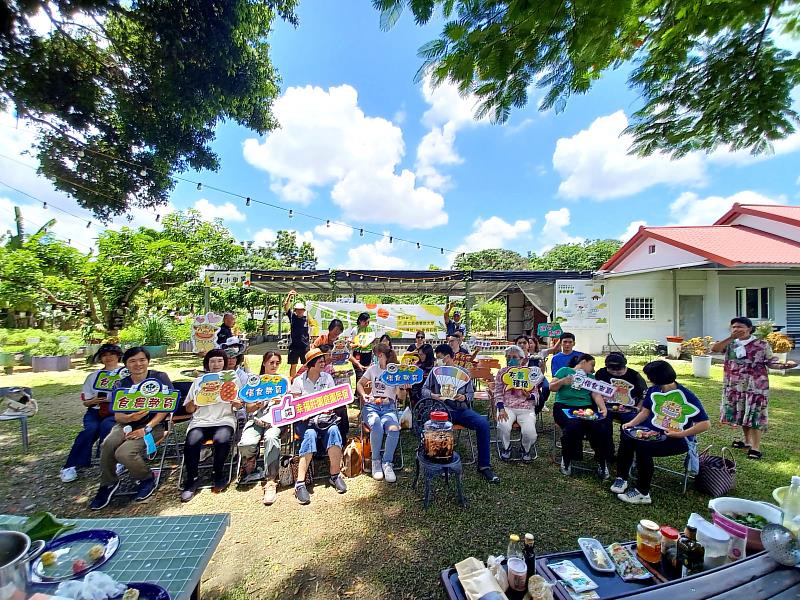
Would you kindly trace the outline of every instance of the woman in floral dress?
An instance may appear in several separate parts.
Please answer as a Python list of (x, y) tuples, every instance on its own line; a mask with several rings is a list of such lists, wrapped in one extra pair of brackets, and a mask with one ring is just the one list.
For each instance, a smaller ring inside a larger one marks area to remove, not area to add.
[(731, 335), (711, 345), (711, 352), (725, 352), (723, 385), (720, 412), (720, 422), (742, 427), (743, 439), (734, 441), (732, 447), (748, 450), (748, 459), (761, 459), (760, 444), (762, 433), (766, 431), (768, 422), (768, 407), (769, 391), (768, 366), (776, 362), (767, 341), (753, 337), (754, 327), (751, 320), (745, 317), (736, 317), (731, 320)]

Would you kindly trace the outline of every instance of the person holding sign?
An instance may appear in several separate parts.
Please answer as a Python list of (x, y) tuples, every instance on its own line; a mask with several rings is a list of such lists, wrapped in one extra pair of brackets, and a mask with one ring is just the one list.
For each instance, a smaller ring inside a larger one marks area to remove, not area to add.
[[(328, 454), (330, 466), (330, 483), (340, 495), (347, 492), (347, 486), (340, 473), (342, 458), (343, 439), (337, 424), (341, 420), (342, 411), (337, 409), (316, 415), (306, 420), (295, 423), (294, 427), (296, 435), (302, 440), (299, 452), (300, 457), (297, 480), (295, 484), (295, 496), (300, 504), (305, 505), (310, 504), (311, 498), (305, 484), (305, 478), (319, 439)], [(325, 357), (320, 349), (316, 348), (309, 351), (305, 357), (307, 371), (293, 380), (290, 392), (294, 397), (301, 397), (334, 387), (334, 381), (331, 375), (325, 372)], [(346, 420), (346, 406), (342, 406), (344, 416)]]
[(297, 299), (297, 294), (296, 290), (291, 290), (287, 295), (283, 305), (283, 309), (289, 320), (290, 324), (290, 337), (287, 362), (290, 366), (290, 378), (294, 377), (297, 369), (297, 364), (301, 362), (305, 362), (305, 355), (309, 349), (310, 336), (308, 323), (308, 319), (306, 315), (305, 306), (302, 302), (295, 302), (292, 310), (289, 306)]
[[(100, 461), (101, 485), (89, 507), (93, 510), (100, 510), (106, 507), (119, 486), (119, 477), (117, 473), (117, 463), (123, 464), (130, 474), (131, 478), (139, 481), (135, 501), (144, 501), (155, 491), (156, 482), (152, 472), (145, 459), (150, 443), (163, 437), (164, 429), (162, 423), (168, 413), (142, 410), (134, 413), (113, 413), (116, 423), (102, 443)], [(173, 387), (167, 374), (159, 371), (149, 370), (150, 354), (144, 347), (132, 347), (123, 354), (122, 361), (130, 374), (126, 377), (116, 382), (113, 389), (127, 389), (148, 379), (156, 379), (169, 388)]]
[[(645, 365), (643, 371), (653, 385), (647, 391), (640, 411), (634, 419), (624, 424), (617, 461), (617, 476), (610, 489), (621, 501), (632, 504), (651, 504), (650, 489), (654, 469), (653, 457), (680, 455), (690, 451), (694, 453), (693, 460), (698, 465), (695, 436), (708, 430), (710, 426), (709, 419), (702, 404), (695, 394), (676, 381), (676, 374), (672, 366), (665, 360), (656, 360)], [(637, 470), (637, 485), (629, 489), (628, 478), (635, 455)], [(638, 438), (627, 433), (634, 429), (654, 432)], [(665, 417), (672, 426), (665, 428), (662, 423)], [(647, 440), (647, 435), (654, 436)]]
[[(363, 399), (362, 421), (370, 428), (371, 462), (372, 477), (376, 480), (384, 479), (389, 483), (397, 482), (393, 467), (393, 456), (399, 441), (400, 427), (396, 401), (398, 386), (386, 384), (380, 379), (389, 364), (399, 364), (396, 354), (387, 344), (379, 344), (373, 349), (379, 363), (370, 365), (356, 386)], [(370, 392), (365, 391), (368, 385)], [(381, 447), (384, 451), (381, 458)], [(386, 439), (384, 448), (384, 433)]]
[[(561, 349), (561, 340), (558, 340), (554, 346), (542, 349), (539, 341), (536, 336), (529, 337), (525, 335), (521, 335), (514, 341), (526, 354), (523, 360), (523, 366), (534, 367), (538, 368), (544, 373), (546, 369), (547, 359), (550, 354), (558, 353)], [(542, 382), (536, 409), (537, 414), (543, 410), (550, 395), (549, 381), (545, 378)]]
[(539, 370), (539, 381), (529, 389), (509, 387), (504, 378), (511, 369), (519, 369), (523, 364), (525, 353), (523, 349), (516, 345), (511, 345), (505, 351), (507, 366), (499, 370), (496, 376), (494, 388), (494, 400), (497, 413), (497, 427), (502, 446), (500, 453), (501, 460), (508, 461), (511, 457), (511, 435), (513, 424), (518, 423), (521, 429), (522, 441), (522, 460), (529, 463), (533, 460), (531, 449), (537, 438), (535, 409), (540, 391), (540, 385), (543, 378)]
[(366, 370), (372, 364), (372, 353), (371, 349), (374, 338), (374, 330), (369, 326), (370, 316), (368, 312), (363, 312), (358, 315), (356, 326), (349, 329), (346, 335), (349, 339), (353, 340), (352, 347), (351, 362), (354, 368), (357, 382), (362, 378)]
[(95, 442), (99, 439), (101, 444), (116, 422), (110, 410), (107, 396), (110, 386), (107, 391), (101, 391), (97, 389), (98, 378), (104, 374), (111, 380), (113, 375), (117, 372), (122, 354), (121, 348), (115, 344), (103, 344), (94, 355), (93, 362), (100, 361), (104, 367), (88, 375), (82, 388), (82, 403), (87, 409), (83, 419), (83, 429), (76, 437), (65, 463), (60, 472), (61, 481), (67, 483), (76, 480), (78, 476), (77, 469), (91, 466), (92, 450)]
[[(243, 482), (249, 482), (248, 477), (254, 473), (257, 462), (260, 442), (263, 438), (266, 479), (262, 501), (265, 506), (273, 505), (277, 498), (277, 484), (279, 472), (280, 446), (281, 428), (273, 427), (266, 418), (273, 403), (280, 398), (276, 398), (271, 401), (248, 402), (245, 406), (248, 416), (238, 447), (243, 460), (244, 475)], [(277, 375), (281, 360), (281, 355), (277, 352), (269, 351), (263, 355), (261, 375)]]
[[(421, 399), (443, 400), (450, 412), (450, 418), (453, 423), (475, 431), (477, 440), (478, 452), (478, 471), (488, 483), (497, 484), (501, 481), (491, 468), (490, 459), (490, 426), (487, 418), (472, 409), (471, 405), (474, 394), (474, 389), (467, 373), (467, 382), (458, 389), (453, 398), (442, 396), (443, 386), (434, 375), (435, 368), (424, 382), (421, 392)], [(438, 366), (454, 367), (454, 351), (448, 344), (442, 344), (436, 347), (435, 352)]]
[[(603, 480), (610, 478), (608, 467), (608, 432), (607, 409), (602, 395), (581, 387), (580, 377), (594, 379), (595, 360), (593, 356), (586, 354), (581, 354), (572, 358), (570, 365), (559, 369), (550, 383), (551, 391), (557, 393), (552, 416), (562, 431), (562, 456), (560, 468), (561, 473), (566, 476), (571, 476), (571, 464), (573, 460), (580, 460), (583, 452), (583, 439), (587, 436), (595, 455), (598, 476)], [(565, 409), (569, 411), (577, 409), (591, 410), (596, 415), (595, 419), (572, 418), (566, 414)]]
[[(209, 440), (213, 441), (213, 493), (220, 493), (228, 484), (224, 474), (224, 466), (230, 451), (231, 443), (237, 423), (236, 411), (242, 407), (242, 403), (237, 396), (238, 388), (234, 371), (225, 371), (228, 357), (223, 349), (216, 349), (209, 352), (204, 356), (203, 363), (206, 373), (195, 379), (184, 401), (185, 411), (193, 416), (188, 425), (184, 451), (186, 478), (180, 498), (182, 502), (189, 502), (196, 493), (201, 450), (204, 443)], [(210, 378), (209, 374), (223, 373), (222, 377)]]

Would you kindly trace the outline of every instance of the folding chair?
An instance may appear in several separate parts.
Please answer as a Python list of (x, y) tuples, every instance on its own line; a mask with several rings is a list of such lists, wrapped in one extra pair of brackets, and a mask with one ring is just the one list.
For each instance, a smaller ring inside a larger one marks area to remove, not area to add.
[[(660, 466), (655, 463), (655, 459), (660, 458), (669, 459), (673, 459), (680, 455), (664, 457), (654, 457), (654, 467), (656, 471), (667, 473), (678, 476), (682, 479), (682, 496), (687, 493), (688, 484), (690, 479), (694, 479), (694, 475), (691, 474), (689, 468), (689, 457), (687, 452), (683, 457), (683, 470), (680, 471), (667, 466)], [(651, 487), (657, 487), (663, 490), (660, 486), (653, 483)], [(632, 468), (635, 468), (635, 460)]]
[[(155, 489), (157, 490), (160, 484), (164, 471), (164, 467), (167, 453), (166, 450), (169, 440), (173, 435), (173, 431), (172, 414), (164, 421), (165, 425), (164, 432), (159, 440), (155, 440), (157, 450), (155, 455), (147, 460), (151, 463), (158, 461), (158, 468), (151, 468), (155, 480)], [(131, 479), (128, 473), (127, 468), (119, 474), (120, 487), (113, 497), (129, 497), (137, 494), (138, 483)]]
[[(371, 470), (371, 464), (372, 460), (370, 436), (371, 429), (367, 423), (363, 420), (363, 401), (361, 404), (361, 414), (359, 419), (360, 425), (360, 441), (364, 450), (361, 457), (362, 467), (362, 472), (367, 474), (367, 463), (369, 462)], [(395, 457), (393, 463), (396, 471), (402, 471), (404, 468), (404, 456), (402, 448), (402, 442), (399, 438), (395, 453)], [(382, 457), (385, 446), (386, 436), (384, 433), (381, 452)], [(401, 412), (398, 406), (396, 410), (398, 423), (400, 419)], [(399, 435), (403, 429), (398, 429)], [(369, 446), (370, 452), (366, 452)]]
[[(495, 432), (494, 438), (489, 442), (495, 445), (498, 458), (500, 457), (501, 447), (501, 442), (499, 434), (497, 430), (497, 413), (494, 401), (494, 390), (493, 386), (487, 386), (487, 390), (489, 398), (489, 402), (487, 410), (487, 415), (490, 425), (490, 431), (493, 425)], [(521, 428), (517, 421), (512, 426), (512, 433), (510, 441), (512, 448), (515, 444), (519, 445), (522, 441)], [(532, 445), (531, 450), (534, 459), (538, 458), (538, 433), (539, 429), (537, 420), (537, 439)], [(512, 451), (512, 457), (506, 462), (520, 462), (523, 454)]]
[[(234, 465), (238, 465), (238, 436), (236, 431), (231, 441), (229, 452), (223, 468), (227, 469), (228, 481), (232, 483)], [(178, 476), (178, 488), (184, 490), (183, 474), (185, 463), (185, 454), (181, 452), (181, 458)], [(204, 471), (208, 471), (213, 469), (213, 465), (203, 463), (206, 461), (201, 461), (198, 470), (198, 482)], [(202, 448), (213, 448), (213, 439), (202, 443)], [(202, 485), (198, 485), (196, 489), (207, 489), (213, 486), (209, 483)]]
[[(588, 439), (584, 437), (583, 440), (583, 455), (581, 459), (572, 461), (571, 465), (574, 470), (590, 472), (595, 472), (594, 468), (581, 464), (587, 462), (587, 455), (591, 457), (595, 456), (592, 447), (586, 448), (586, 444)], [(562, 447), (560, 440), (561, 429), (557, 422), (554, 419), (553, 428), (553, 450), (552, 459), (555, 464), (560, 464), (561, 460), (561, 453), (558, 452)]]
[[(451, 412), (443, 401), (439, 400), (426, 399), (420, 401), (414, 409), (412, 431), (421, 439), (424, 424), (428, 419), (431, 412), (436, 411), (442, 411), (447, 412), (449, 416)], [(477, 452), (474, 437), (474, 431), (459, 425), (453, 424), (453, 430), (455, 433), (454, 445), (458, 445), (461, 439), (462, 432), (466, 431), (467, 443), (470, 451), (471, 459), (467, 461), (462, 453), (462, 465), (471, 465), (477, 463)]]

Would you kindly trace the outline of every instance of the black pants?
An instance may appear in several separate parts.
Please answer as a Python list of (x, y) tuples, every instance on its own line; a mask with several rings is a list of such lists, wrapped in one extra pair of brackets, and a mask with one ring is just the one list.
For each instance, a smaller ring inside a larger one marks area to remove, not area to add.
[(561, 442), (562, 446), (562, 454), (565, 465), (569, 465), (573, 460), (581, 460), (583, 449), (583, 440), (587, 437), (595, 454), (595, 459), (598, 464), (606, 464), (609, 456), (609, 429), (611, 425), (611, 419), (586, 420), (567, 417), (563, 409), (575, 409), (556, 402), (553, 407), (553, 416), (555, 421), (562, 430)]
[(184, 448), (186, 471), (186, 485), (192, 485), (198, 478), (199, 462), (202, 444), (206, 441), (213, 440), (213, 477), (215, 482), (222, 481), (224, 466), (230, 451), (231, 442), (234, 432), (233, 428), (227, 425), (220, 426), (196, 427), (188, 431)]
[(621, 437), (617, 461), (617, 476), (627, 481), (635, 454), (637, 467), (637, 479), (636, 490), (645, 495), (649, 494), (654, 471), (653, 457), (672, 456), (686, 453), (688, 447), (685, 438), (669, 438), (660, 442), (637, 440), (623, 433)]

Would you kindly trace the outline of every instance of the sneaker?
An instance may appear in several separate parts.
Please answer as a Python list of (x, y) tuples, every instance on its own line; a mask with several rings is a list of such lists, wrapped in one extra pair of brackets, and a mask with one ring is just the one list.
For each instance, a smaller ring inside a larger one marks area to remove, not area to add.
[(264, 494), (262, 499), (262, 503), (267, 506), (274, 504), (277, 499), (277, 485), (275, 481), (269, 480), (264, 487)]
[(108, 506), (113, 495), (119, 487), (119, 483), (118, 481), (110, 485), (101, 485), (90, 505), (91, 510), (100, 510)]
[(506, 461), (510, 460), (512, 451), (512, 450), (510, 446), (506, 448), (501, 448), (500, 453), (500, 459), (504, 461)]
[(247, 484), (257, 482), (263, 480), (265, 476), (264, 470), (259, 468), (245, 475), (240, 481), (241, 484)]
[(142, 502), (151, 496), (154, 492), (156, 488), (156, 482), (155, 477), (152, 476), (148, 478), (139, 482), (138, 487), (137, 493), (134, 500), (138, 502)]
[(491, 484), (500, 484), (500, 479), (498, 475), (496, 475), (490, 467), (479, 468), (479, 473), (483, 476), (486, 481)]
[(636, 488), (632, 488), (625, 493), (620, 493), (616, 495), (621, 501), (632, 504), (651, 504), (651, 499), (650, 495), (644, 495), (639, 492)]
[(62, 482), (67, 483), (74, 481), (78, 478), (77, 471), (75, 467), (67, 467), (61, 469), (60, 474), (60, 478)]
[(120, 463), (116, 463), (116, 474), (118, 477), (122, 475), (126, 470), (126, 467)]
[(311, 500), (310, 495), (305, 484), (306, 483), (295, 484), (295, 489), (294, 493), (297, 500), (301, 505), (306, 505), (310, 504)]
[(617, 477), (614, 481), (610, 489), (611, 493), (620, 494), (624, 493), (627, 489), (628, 485), (627, 481), (619, 477)]
[(571, 465), (566, 465), (563, 457), (562, 457), (560, 465), (560, 471), (562, 475), (569, 476), (572, 474)]
[(180, 496), (181, 502), (189, 502), (196, 494), (196, 483), (192, 483), (185, 486)]
[(384, 478), (384, 473), (382, 467), (381, 460), (372, 460), (371, 471), (373, 479), (379, 481)]
[(397, 479), (396, 475), (393, 469), (393, 463), (383, 463), (382, 468), (385, 481), (389, 483), (396, 483)]
[(333, 485), (338, 493), (343, 494), (347, 492), (347, 486), (343, 478), (340, 473), (338, 473), (330, 477), (330, 484)]
[(609, 470), (607, 464), (603, 463), (604, 464), (598, 464), (597, 470), (597, 474), (600, 480), (605, 481), (610, 479), (610, 475)]
[(215, 479), (213, 485), (212, 489), (212, 493), (218, 494), (223, 492), (227, 487), (229, 483), (227, 479), (223, 477), (222, 479)]
[(526, 451), (528, 452), (523, 452), (521, 459), (524, 462), (528, 463), (533, 461), (534, 457), (530, 451)]

